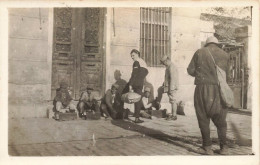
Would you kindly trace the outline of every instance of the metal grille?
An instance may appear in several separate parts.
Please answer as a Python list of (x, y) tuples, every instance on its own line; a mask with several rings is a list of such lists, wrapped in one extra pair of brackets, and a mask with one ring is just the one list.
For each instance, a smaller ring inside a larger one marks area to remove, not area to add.
[(141, 20), (140, 27), (140, 50), (141, 56), (146, 62), (148, 66), (161, 66), (160, 62), (160, 58), (164, 55), (170, 55), (170, 30), (169, 32), (170, 26), (170, 12), (171, 12), (170, 8), (141, 8), (140, 11), (140, 22)]
[(223, 49), (229, 53), (230, 57), (229, 62), (229, 72), (227, 76), (227, 80), (228, 84), (233, 85), (238, 85), (242, 83), (243, 83), (244, 79), (244, 69), (242, 55), (242, 47), (231, 48), (227, 47)]

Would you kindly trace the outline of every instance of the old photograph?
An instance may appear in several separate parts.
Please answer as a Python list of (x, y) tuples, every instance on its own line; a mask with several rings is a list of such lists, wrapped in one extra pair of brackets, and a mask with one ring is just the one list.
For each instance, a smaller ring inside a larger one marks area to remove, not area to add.
[(253, 89), (252, 56), (252, 34), (253, 6), (248, 5), (240, 6), (178, 7), (170, 6), (136, 7), (70, 7), (32, 7), (8, 8), (8, 153), (9, 157), (82, 156), (174, 156), (249, 156), (253, 156), (257, 153), (252, 147), (253, 143), (252, 124), (253, 113), (252, 98)]

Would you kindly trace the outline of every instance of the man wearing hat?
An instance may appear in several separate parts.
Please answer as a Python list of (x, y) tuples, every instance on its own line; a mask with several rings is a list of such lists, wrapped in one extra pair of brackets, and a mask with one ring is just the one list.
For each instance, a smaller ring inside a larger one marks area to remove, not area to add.
[(79, 113), (79, 117), (82, 117), (86, 111), (93, 111), (97, 112), (99, 109), (97, 102), (97, 99), (96, 101), (95, 97), (93, 93), (92, 94), (93, 88), (89, 86), (87, 86), (87, 90), (82, 92), (81, 97), (78, 104)]
[(172, 120), (177, 120), (177, 98), (176, 96), (179, 85), (178, 75), (178, 71), (176, 67), (171, 61), (168, 56), (164, 55), (160, 60), (162, 64), (166, 67), (165, 74), (164, 82), (162, 86), (158, 88), (158, 96), (156, 99), (157, 102), (160, 103), (162, 98), (163, 93), (167, 93), (169, 98), (169, 101), (171, 105), (171, 113), (169, 114), (168, 115), (167, 119)]
[(143, 106), (141, 112), (140, 111), (140, 116), (144, 118), (152, 119), (151, 115), (147, 113), (149, 112), (150, 109), (151, 111), (153, 106), (154, 100), (150, 97), (151, 93), (151, 89), (149, 87), (145, 87), (144, 90), (144, 94), (142, 98), (142, 102)]
[(226, 143), (226, 134), (227, 126), (226, 117), (227, 111), (221, 103), (219, 91), (218, 80), (216, 73), (216, 70), (214, 62), (215, 60), (216, 65), (225, 71), (229, 70), (228, 69), (228, 61), (229, 59), (228, 54), (218, 47), (218, 39), (212, 36), (207, 39), (205, 47), (202, 48), (196, 51), (187, 69), (188, 73), (195, 78), (195, 85), (196, 85), (194, 97), (194, 104), (198, 121), (199, 126), (202, 135), (203, 145), (198, 151), (203, 154), (212, 155), (214, 154), (211, 148), (210, 130), (209, 125), (211, 119), (217, 128), (218, 136), (220, 144), (220, 154), (228, 154), (228, 149)]
[(115, 83), (110, 87), (112, 88), (107, 90), (105, 95), (102, 100), (100, 108), (101, 113), (103, 113), (104, 114), (106, 119), (116, 119), (117, 117), (118, 111), (121, 110), (117, 108), (119, 108), (121, 103), (116, 99), (118, 94), (119, 85)]
[(68, 84), (64, 81), (60, 83), (60, 89), (59, 87), (56, 91), (56, 95), (53, 101), (54, 106), (55, 118), (55, 119), (59, 119), (59, 115), (58, 115), (61, 110), (63, 109), (70, 108), (68, 109), (76, 112), (76, 107), (71, 101), (73, 100), (70, 94), (68, 88)]

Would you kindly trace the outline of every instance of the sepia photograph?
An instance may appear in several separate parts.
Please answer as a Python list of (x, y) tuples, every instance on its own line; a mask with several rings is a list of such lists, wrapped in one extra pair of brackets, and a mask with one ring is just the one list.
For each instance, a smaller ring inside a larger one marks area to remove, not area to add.
[(156, 5), (123, 6), (91, 6), (86, 3), (84, 6), (62, 5), (30, 7), (7, 7), (7, 54), (8, 68), (4, 71), (8, 73), (8, 104), (7, 115), (8, 157), (18, 158), (22, 157), (93, 156), (98, 159), (104, 156), (127, 156), (171, 156), (172, 160), (177, 156), (205, 157), (242, 156), (254, 157), (257, 153), (259, 146), (253, 148), (254, 134), (258, 142), (258, 126), (253, 134), (253, 120), (259, 126), (258, 115), (259, 107), (254, 107), (253, 94), (259, 85), (259, 81), (254, 81), (253, 76), (260, 77), (251, 71), (255, 64), (252, 58), (254, 43), (252, 26), (254, 18), (253, 10), (259, 10), (259, 6), (250, 4), (234, 6), (192, 6)]

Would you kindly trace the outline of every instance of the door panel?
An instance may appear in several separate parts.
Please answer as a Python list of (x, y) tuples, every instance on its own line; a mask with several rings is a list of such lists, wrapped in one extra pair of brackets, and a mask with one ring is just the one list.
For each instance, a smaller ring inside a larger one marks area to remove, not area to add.
[(54, 30), (53, 47), (52, 68), (52, 97), (53, 99), (56, 93), (56, 89), (58, 88), (61, 81), (65, 81), (67, 82), (69, 86), (73, 87), (74, 71), (75, 64), (73, 52), (72, 37), (73, 37), (72, 32), (72, 9), (66, 8), (58, 8), (54, 10)]
[(79, 85), (80, 87), (80, 91), (85, 90), (86, 86), (90, 86), (94, 88), (96, 93), (101, 96), (103, 92), (102, 84), (104, 80), (103, 79), (103, 59), (104, 55), (103, 50), (103, 28), (104, 24), (103, 9), (99, 8), (89, 8), (85, 10), (84, 11), (84, 20), (82, 25), (83, 33), (83, 52), (80, 58), (80, 64), (81, 68), (80, 70), (81, 80)]
[(88, 86), (93, 87), (95, 91), (100, 97), (104, 92), (104, 78), (103, 74), (104, 70), (104, 65), (103, 38), (104, 16), (104, 9), (100, 8), (56, 8), (54, 11), (54, 26), (53, 59), (52, 84), (52, 98), (54, 98), (56, 88), (58, 88), (61, 81), (66, 81), (72, 88), (72, 94), (74, 99), (78, 99), (82, 91)]

